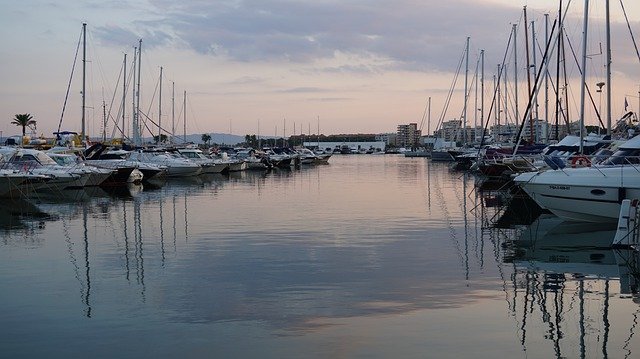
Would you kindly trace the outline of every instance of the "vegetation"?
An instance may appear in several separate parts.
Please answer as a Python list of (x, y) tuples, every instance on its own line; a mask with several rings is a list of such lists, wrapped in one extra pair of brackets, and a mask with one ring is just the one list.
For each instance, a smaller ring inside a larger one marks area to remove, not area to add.
[(201, 139), (204, 144), (208, 147), (210, 146), (210, 141), (212, 140), (212, 136), (206, 133), (204, 134), (202, 134)]
[(167, 142), (168, 138), (167, 135), (163, 134), (160, 134), (160, 136), (155, 135), (154, 137), (153, 135), (154, 142), (157, 144)]
[(26, 127), (36, 126), (36, 122), (30, 114), (16, 114), (14, 118), (11, 122), (11, 123), (16, 125), (22, 127), (22, 136), (24, 137), (26, 134)]

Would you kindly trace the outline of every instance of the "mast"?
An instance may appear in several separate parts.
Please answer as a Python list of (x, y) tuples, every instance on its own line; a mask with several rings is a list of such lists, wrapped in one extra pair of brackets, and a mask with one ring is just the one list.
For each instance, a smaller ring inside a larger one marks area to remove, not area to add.
[(585, 95), (586, 73), (587, 73), (586, 68), (587, 51), (586, 49), (587, 45), (588, 31), (588, 14), (589, 0), (585, 0), (584, 11), (583, 36), (582, 62), (581, 67), (582, 67), (581, 86), (580, 111), (580, 154), (583, 154), (584, 125), (585, 107)]
[(126, 67), (127, 55), (125, 52), (124, 56), (123, 67), (123, 84), (122, 105), (122, 129), (121, 127), (122, 135), (122, 143), (124, 143), (125, 133), (125, 116), (126, 104), (125, 106), (126, 100)]
[(496, 111), (496, 115), (497, 123), (499, 131), (502, 131), (500, 130), (501, 120), (501, 110), (502, 112), (501, 105), (502, 96), (501, 93), (501, 82), (500, 84), (501, 65), (499, 64), (498, 63), (497, 68), (496, 76), (494, 77), (495, 87), (497, 95), (496, 106), (497, 106)]
[(140, 124), (139, 125), (140, 117), (140, 97), (141, 75), (141, 67), (142, 39), (140, 39), (138, 49), (138, 69), (137, 67), (138, 73), (137, 77), (138, 79), (137, 83), (136, 98), (136, 112), (134, 118), (134, 144), (137, 146), (141, 145), (141, 141)]
[(103, 132), (102, 141), (105, 142), (106, 142), (106, 129), (107, 123), (106, 108), (106, 104), (104, 99), (103, 97), (103, 102), (102, 106), (103, 110)]
[(82, 89), (82, 103), (81, 126), (81, 144), (84, 145), (86, 140), (86, 123), (85, 114), (86, 80), (86, 23), (83, 23), (83, 57), (82, 64), (83, 62)]
[[(526, 56), (527, 72), (528, 96), (531, 96), (530, 59), (529, 50), (529, 44), (527, 20), (527, 15), (526, 6), (524, 6), (524, 14), (525, 44)], [(533, 111), (529, 111), (530, 138), (530, 141), (533, 145), (534, 141), (534, 136), (533, 115)]]
[(186, 122), (187, 118), (186, 107), (186, 90), (184, 91), (183, 102), (184, 119), (183, 124), (183, 142), (186, 143)]
[(479, 63), (480, 59), (478, 58), (476, 65), (474, 81), (474, 119), (473, 136), (472, 141), (474, 144), (477, 140), (477, 130), (478, 110), (479, 110), (478, 105), (478, 89), (479, 67)]
[(467, 37), (466, 42), (466, 46), (465, 65), (466, 69), (465, 70), (465, 79), (464, 102), (464, 107), (463, 114), (464, 112), (463, 129), (463, 142), (466, 147), (467, 141), (467, 105), (468, 95), (467, 97), (468, 89), (468, 84), (469, 62), (469, 47), (470, 37)]
[(504, 115), (504, 124), (507, 125), (509, 121), (508, 118), (508, 71), (507, 64), (503, 64), (502, 66), (502, 70), (503, 74), (502, 76), (504, 80), (504, 96), (503, 94), (504, 100), (504, 105), (503, 109)]
[(606, 115), (607, 125), (607, 135), (611, 136), (611, 122), (612, 118), (611, 109), (611, 63), (612, 63), (611, 56), (611, 45), (610, 22), (610, 0), (605, 0), (606, 14), (606, 77), (607, 94), (606, 103), (607, 111)]
[(517, 46), (517, 24), (513, 24), (512, 29), (513, 33), (514, 49), (513, 51), (514, 55), (514, 81), (515, 111), (516, 125), (519, 121), (519, 116), (518, 93), (518, 69)]
[(175, 82), (172, 82), (172, 119), (171, 142), (173, 143), (175, 135)]
[[(481, 65), (481, 76), (480, 80), (481, 84), (481, 88), (480, 93), (481, 97), (480, 110), (480, 114), (481, 122), (484, 122), (484, 75), (485, 77), (484, 70), (484, 59), (485, 51), (484, 49), (480, 51)], [(484, 138), (480, 139), (481, 143), (485, 139), (482, 139)]]
[[(545, 94), (544, 98), (545, 104), (545, 124), (548, 130), (549, 114), (549, 72), (546, 70), (544, 74), (545, 78)], [(545, 43), (549, 41), (549, 13), (544, 14), (545, 22)], [(545, 140), (545, 143), (548, 143), (549, 134), (547, 132)], [(544, 61), (548, 61), (548, 59), (544, 59)]]
[(430, 130), (431, 112), (431, 97), (429, 97), (428, 100), (428, 126), (427, 135), (430, 135)]
[(136, 77), (137, 55), (137, 47), (134, 46), (133, 66), (133, 73), (132, 96), (132, 127), (133, 144), (135, 145), (137, 140), (136, 139), (137, 132), (136, 131), (136, 118), (137, 114), (136, 107)]
[(555, 115), (555, 140), (559, 142), (559, 128), (560, 120), (559, 122), (561, 101), (560, 94), (560, 65), (561, 53), (562, 49), (561, 44), (563, 33), (562, 10), (563, 0), (559, 1), (558, 17), (560, 21), (558, 29), (558, 41), (557, 45), (558, 47), (556, 67), (556, 92)]
[[(533, 59), (532, 67), (534, 70), (534, 75), (537, 70), (536, 44), (535, 23), (534, 21), (531, 21), (532, 43), (532, 61)], [(535, 119), (537, 120), (539, 119), (538, 104), (537, 96), (535, 96), (534, 99), (533, 108), (535, 112)]]
[(159, 103), (158, 124), (158, 137), (157, 144), (159, 144), (161, 140), (161, 136), (162, 130), (161, 126), (162, 108), (162, 100), (161, 102), (162, 96), (162, 78), (163, 68), (161, 65), (160, 69), (159, 90)]

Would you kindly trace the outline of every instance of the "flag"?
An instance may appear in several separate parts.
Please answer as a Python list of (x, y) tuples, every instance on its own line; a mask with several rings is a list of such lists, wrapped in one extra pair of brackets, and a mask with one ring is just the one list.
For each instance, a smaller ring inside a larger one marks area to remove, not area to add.
[(625, 96), (624, 105), (624, 109), (626, 113), (628, 106), (628, 102), (626, 97)]

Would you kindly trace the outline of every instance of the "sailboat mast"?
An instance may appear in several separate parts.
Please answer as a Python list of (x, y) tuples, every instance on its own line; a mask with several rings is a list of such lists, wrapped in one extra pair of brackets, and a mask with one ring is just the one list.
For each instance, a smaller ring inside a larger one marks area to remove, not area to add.
[(107, 123), (106, 108), (106, 104), (104, 98), (103, 99), (103, 105), (102, 103), (103, 111), (103, 132), (102, 141), (105, 142), (106, 142), (106, 131)]
[(611, 45), (610, 22), (610, 0), (605, 0), (606, 14), (606, 77), (607, 94), (606, 103), (607, 111), (606, 115), (607, 123), (607, 135), (611, 135), (611, 122), (612, 118), (611, 109), (611, 63)]
[(82, 104), (81, 125), (81, 143), (84, 145), (86, 138), (85, 106), (86, 88), (86, 23), (83, 23), (83, 58), (82, 62), (83, 64), (82, 87)]
[(518, 125), (519, 119), (518, 91), (518, 69), (517, 46), (517, 24), (513, 24), (512, 28), (514, 45), (513, 51), (514, 57), (514, 85), (515, 109), (516, 125)]
[[(481, 50), (480, 54), (481, 62), (481, 76), (480, 80), (481, 84), (480, 96), (481, 100), (480, 107), (480, 113), (481, 123), (484, 123), (484, 79), (485, 75), (484, 64), (484, 60), (485, 50)], [(481, 143), (484, 139), (480, 139)]]
[(584, 124), (585, 108), (585, 96), (586, 72), (586, 67), (587, 53), (586, 51), (588, 35), (588, 14), (589, 0), (585, 0), (584, 11), (583, 36), (582, 62), (581, 67), (582, 67), (581, 86), (580, 111), (580, 154), (583, 154)]
[(126, 70), (127, 55), (125, 52), (124, 56), (123, 65), (123, 84), (122, 105), (122, 127), (121, 129), (123, 142), (124, 144), (125, 132), (125, 126), (126, 94), (126, 85), (127, 81)]
[(172, 121), (171, 142), (173, 143), (175, 135), (175, 82), (172, 82)]
[[(545, 104), (545, 117), (544, 119), (546, 127), (544, 128), (548, 128), (549, 118), (549, 72), (545, 71), (544, 75), (545, 79), (545, 94), (544, 98)], [(545, 22), (545, 43), (549, 42), (549, 13), (544, 14)], [(545, 143), (548, 143), (549, 136), (548, 131), (545, 139)], [(549, 61), (549, 59), (544, 59), (544, 61)]]
[(479, 62), (480, 60), (479, 57), (476, 63), (476, 67), (474, 77), (474, 119), (473, 136), (472, 141), (474, 144), (477, 140), (477, 136), (478, 104), (478, 90), (479, 66)]
[(319, 115), (317, 117), (317, 126), (318, 130), (317, 137), (317, 145), (318, 149), (320, 148), (319, 145), (320, 127), (320, 124)]
[(186, 122), (187, 118), (186, 107), (186, 90), (184, 91), (183, 102), (184, 119), (183, 124), (183, 142), (186, 143)]
[(136, 124), (136, 118), (137, 114), (136, 109), (136, 77), (137, 55), (137, 47), (134, 46), (134, 54), (132, 66), (133, 70), (132, 99), (132, 128), (133, 144), (136, 145), (136, 135), (137, 133), (135, 128)]
[[(527, 15), (526, 6), (523, 7), (524, 14), (525, 44), (526, 56), (527, 72), (528, 96), (531, 96), (531, 83), (530, 68), (529, 41), (528, 36)], [(530, 137), (530, 142), (534, 144), (534, 136), (533, 115), (533, 111), (528, 111), (529, 113)]]
[(159, 103), (158, 124), (158, 138), (157, 143), (158, 145), (161, 141), (162, 127), (161, 129), (162, 108), (162, 80), (163, 68), (161, 65), (160, 69), (159, 88)]
[(494, 76), (494, 81), (495, 89), (497, 94), (496, 105), (497, 106), (496, 111), (496, 123), (498, 126), (499, 131), (500, 131), (501, 119), (501, 111), (502, 113), (501, 104), (502, 97), (501, 94), (501, 86), (500, 79), (501, 69), (501, 65), (499, 64), (497, 66), (497, 70), (495, 78)]
[(431, 135), (430, 130), (431, 112), (431, 97), (429, 97), (428, 100), (428, 114), (427, 121), (428, 127), (427, 134), (428, 136)]
[(468, 95), (467, 97), (468, 89), (468, 85), (469, 63), (469, 47), (470, 37), (467, 37), (466, 42), (465, 68), (465, 79), (464, 102), (464, 108), (463, 113), (464, 111), (463, 130), (463, 141), (465, 146), (467, 143), (467, 130), (466, 132), (467, 124), (467, 105)]
[(509, 123), (508, 114), (508, 106), (509, 102), (508, 95), (508, 67), (506, 63), (502, 66), (502, 76), (504, 80), (503, 82), (504, 88), (504, 92), (503, 96), (504, 104), (503, 110), (504, 116), (504, 122), (503, 122), (505, 126)]
[(138, 72), (137, 77), (136, 102), (136, 106), (134, 120), (134, 144), (138, 147), (141, 143), (140, 123), (139, 125), (140, 118), (140, 97), (141, 75), (141, 67), (142, 39), (139, 40), (137, 63), (137, 68)]
[(560, 64), (562, 47), (560, 46), (561, 44), (563, 33), (563, 29), (564, 25), (562, 21), (562, 12), (563, 0), (559, 1), (558, 17), (560, 21), (558, 29), (558, 47), (556, 67), (556, 91), (555, 114), (555, 134), (554, 139), (559, 142), (560, 110), (561, 103), (560, 92)]
[[(537, 71), (536, 40), (535, 26), (535, 22), (531, 21), (532, 44), (532, 66), (535, 76), (535, 71)], [(533, 105), (535, 120), (538, 120), (539, 118), (538, 104), (537, 95), (536, 95), (533, 100)]]

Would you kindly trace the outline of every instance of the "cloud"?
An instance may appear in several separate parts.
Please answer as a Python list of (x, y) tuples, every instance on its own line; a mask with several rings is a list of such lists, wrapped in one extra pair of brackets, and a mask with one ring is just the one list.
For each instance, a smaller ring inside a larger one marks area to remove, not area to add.
[[(224, 56), (236, 61), (274, 61), (300, 63), (310, 63), (319, 59), (333, 58), (337, 52), (356, 55), (363, 58), (382, 58), (392, 60), (384, 66), (414, 68), (441, 68), (450, 65), (450, 56), (459, 52), (467, 34), (494, 37), (496, 19), (506, 23), (505, 18), (520, 16), (510, 8), (495, 6), (488, 7), (466, 0), (456, 0), (445, 3), (427, 1), (422, 4), (409, 0), (391, 1), (317, 1), (313, 2), (286, 0), (247, 0), (212, 2), (202, 1), (187, 1), (178, 3), (165, 0), (151, 1), (154, 9), (150, 12), (163, 15), (155, 19), (148, 19), (118, 26), (105, 26), (98, 31), (100, 37), (105, 43), (125, 45), (140, 36), (151, 46), (173, 43), (179, 43), (201, 54)], [(376, 69), (362, 65), (351, 67), (347, 65), (326, 70), (341, 71), (376, 71)]]
[(482, 48), (486, 50), (487, 60), (498, 62), (502, 59), (510, 32), (512, 23), (520, 21), (521, 13), (519, 7), (468, 0), (428, 1), (400, 0), (396, 1), (368, 0), (339, 1), (333, 0), (304, 1), (288, 0), (262, 0), (190, 1), (150, 0), (150, 18), (121, 25), (109, 25), (98, 30), (99, 36), (107, 44), (132, 44), (132, 39), (143, 38), (148, 47), (168, 45), (185, 47), (203, 55), (224, 57), (233, 61), (246, 62), (313, 64), (320, 60), (335, 59), (338, 54), (344, 54), (359, 61), (346, 61), (336, 64), (316, 67), (317, 72), (374, 74), (390, 70), (425, 71), (452, 71), (463, 50), (466, 37), (471, 36), (473, 57)]

